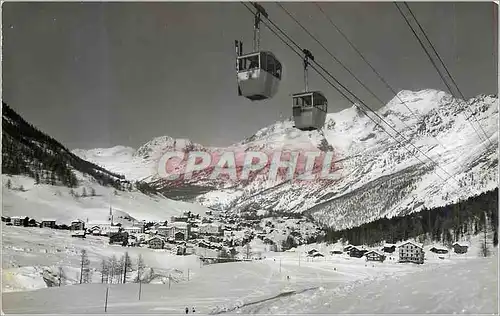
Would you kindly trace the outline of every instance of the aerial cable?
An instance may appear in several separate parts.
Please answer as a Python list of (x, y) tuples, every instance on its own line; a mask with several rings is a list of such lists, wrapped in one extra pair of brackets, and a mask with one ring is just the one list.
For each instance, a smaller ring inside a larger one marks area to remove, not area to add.
[[(425, 32), (416, 18), (411, 9), (405, 1), (404, 3), (408, 10), (426, 39), (451, 80), (454, 84), (456, 89), (459, 93), (463, 101), (469, 109), (473, 118), (479, 126), (489, 143), (493, 146), (493, 144), (489, 138), (481, 125), (477, 120), (465, 97), (460, 90), (457, 85), (440, 56), (437, 52), (432, 43), (427, 36)], [(429, 52), (411, 24), (407, 17), (401, 9), (396, 2), (394, 3), (402, 17), (403, 17), (409, 27), (428, 57), (432, 64), (447, 87), (450, 94), (455, 96), (449, 84), (446, 80), (444, 75), (439, 68)], [(481, 141), (484, 141), (476, 128), (469, 119), (469, 117), (465, 116), (466, 120), (469, 122)]]
[[(344, 86), (330, 73), (320, 64), (314, 59), (313, 63), (326, 73), (330, 77), (340, 86), (355, 98), (362, 105), (368, 109), (406, 141), (410, 145), (423, 155), (451, 178), (458, 183), (458, 181), (426, 154), (413, 144), (406, 139), (403, 135), (384, 120), (381, 116), (368, 106), (348, 89)], [(350, 98), (322, 74), (314, 65), (310, 65), (323, 79), (339, 92), (342, 96), (355, 105), (371, 120), (377, 125), (386, 133), (400, 144), (402, 144), (402, 142), (392, 135), (362, 109)], [(264, 21), (261, 22), (274, 34), (290, 48), (300, 57), (302, 57), (300, 51), (303, 49), (269, 18), (265, 18), (277, 29), (294, 45), (300, 50), (296, 50), (280, 36)], [(403, 147), (422, 163), (425, 164), (420, 158), (407, 149), (404, 143)], [(240, 2), (251, 12), (253, 12), (244, 2)], [(448, 181), (441, 177), (436, 171), (436, 175), (444, 181)]]

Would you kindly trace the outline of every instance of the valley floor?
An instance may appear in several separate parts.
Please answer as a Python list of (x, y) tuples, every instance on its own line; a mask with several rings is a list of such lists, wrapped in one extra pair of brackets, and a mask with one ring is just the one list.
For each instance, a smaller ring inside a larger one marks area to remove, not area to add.
[[(126, 248), (111, 246), (97, 236), (80, 241), (70, 237), (67, 232), (47, 229), (2, 226), (3, 252), (2, 272), (3, 282), (2, 306), (5, 313), (65, 313), (70, 314), (103, 313), (107, 285), (101, 284), (98, 276), (94, 276), (94, 284), (75, 285), (78, 271), (79, 249), (87, 249), (93, 267), (97, 267), (101, 257), (128, 251), (132, 258), (141, 253), (146, 264), (165, 275), (176, 275), (170, 285), (164, 279), (154, 284), (142, 284), (141, 300), (138, 299), (139, 283), (110, 284), (107, 313), (145, 314), (173, 314), (184, 313), (184, 309), (195, 307), (197, 313), (331, 313), (371, 314), (376, 313), (495, 313), (498, 308), (497, 298), (498, 270), (496, 249), (493, 257), (479, 259), (473, 251), (465, 255), (446, 255), (443, 260), (429, 255), (424, 265), (400, 264), (390, 258), (383, 263), (368, 263), (361, 259), (330, 255), (319, 246), (315, 247), (326, 254), (324, 258), (307, 259), (297, 252), (265, 253), (266, 259), (250, 262), (227, 263), (201, 266), (196, 256), (175, 256), (165, 252), (136, 248)], [(62, 265), (67, 269), (70, 281), (67, 286), (47, 288), (39, 272), (48, 267)]]

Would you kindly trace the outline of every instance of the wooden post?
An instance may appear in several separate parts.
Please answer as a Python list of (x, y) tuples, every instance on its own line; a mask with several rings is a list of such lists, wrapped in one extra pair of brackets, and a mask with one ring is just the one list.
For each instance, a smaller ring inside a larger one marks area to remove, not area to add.
[(141, 298), (142, 285), (142, 281), (140, 279), (139, 281), (139, 293), (138, 300), (142, 299)]
[(187, 274), (187, 278), (189, 282), (189, 273), (190, 271), (188, 267)]
[(107, 287), (106, 290), (105, 305), (104, 311), (107, 312), (107, 308), (108, 298), (109, 287)]

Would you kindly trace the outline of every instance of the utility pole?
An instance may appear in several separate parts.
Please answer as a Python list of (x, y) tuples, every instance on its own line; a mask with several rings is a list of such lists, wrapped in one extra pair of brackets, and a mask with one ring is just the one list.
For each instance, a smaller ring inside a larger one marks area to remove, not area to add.
[(280, 264), (279, 269), (281, 275), (281, 260), (282, 260), (280, 256)]
[(104, 311), (107, 312), (108, 295), (109, 289), (109, 284), (108, 287), (106, 289), (105, 304)]
[(171, 287), (171, 274), (169, 274), (169, 290)]
[(142, 280), (139, 279), (139, 290), (138, 299), (140, 302), (141, 297), (142, 285)]
[(190, 271), (188, 267), (187, 274), (187, 279), (189, 282), (189, 273)]

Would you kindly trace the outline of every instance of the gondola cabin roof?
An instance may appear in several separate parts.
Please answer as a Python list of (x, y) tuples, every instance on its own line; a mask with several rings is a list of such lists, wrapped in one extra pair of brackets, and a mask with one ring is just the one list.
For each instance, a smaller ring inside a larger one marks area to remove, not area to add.
[(325, 97), (323, 93), (320, 91), (307, 91), (309, 92), (304, 92), (296, 93), (292, 95), (293, 98), (297, 97), (310, 96), (317, 96), (319, 95)]
[(257, 52), (246, 53), (248, 54), (243, 54), (239, 56), (238, 55), (238, 59), (242, 59), (247, 57), (251, 57), (260, 55), (262, 53), (266, 55), (271, 56), (276, 60), (278, 60), (278, 59), (272, 52), (268, 51), (255, 51)]

